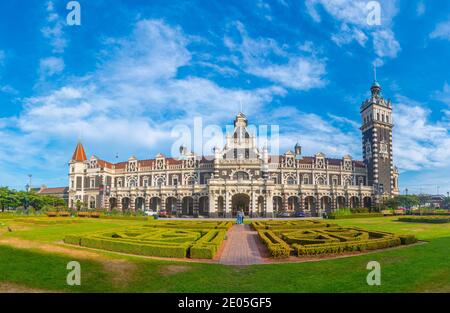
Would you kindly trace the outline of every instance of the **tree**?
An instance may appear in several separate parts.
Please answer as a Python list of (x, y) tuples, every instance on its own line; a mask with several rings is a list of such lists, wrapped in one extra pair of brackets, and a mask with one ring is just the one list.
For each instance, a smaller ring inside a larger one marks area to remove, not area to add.
[(5, 208), (17, 207), (20, 204), (15, 194), (15, 191), (8, 189), (8, 187), (1, 187), (0, 190), (0, 207), (2, 212), (4, 212)]
[(420, 199), (418, 196), (414, 195), (399, 195), (395, 197), (397, 199), (397, 203), (402, 207), (409, 208), (420, 205)]

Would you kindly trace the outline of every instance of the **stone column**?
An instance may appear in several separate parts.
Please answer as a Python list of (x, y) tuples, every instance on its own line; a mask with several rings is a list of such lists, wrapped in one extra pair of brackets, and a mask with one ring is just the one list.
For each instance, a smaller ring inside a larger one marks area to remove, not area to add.
[(257, 201), (255, 199), (255, 192), (253, 191), (251, 192), (250, 201), (249, 216), (252, 217), (258, 216), (254, 213), (256, 212), (256, 207)]
[(300, 211), (303, 212), (304, 212), (304, 198), (302, 193), (301, 193), (297, 196), (299, 197), (300, 205)]
[(160, 211), (165, 211), (166, 207), (165, 204), (166, 200), (167, 199), (163, 196), (160, 197), (161, 201), (161, 206)]
[(117, 209), (122, 212), (122, 197), (118, 196), (117, 197)]
[(228, 192), (226, 192), (224, 198), (224, 217), (229, 218), (233, 217), (232, 216), (231, 207), (231, 197)]
[(146, 196), (148, 197), (145, 197), (144, 210), (150, 210), (150, 197)]
[(266, 193), (265, 202), (266, 207), (265, 209), (266, 215), (265, 217), (269, 218), (273, 218), (274, 214), (273, 213), (273, 201), (272, 197), (270, 193), (268, 193), (267, 195)]
[(109, 202), (109, 197), (105, 196), (103, 196), (104, 201), (103, 205), (103, 209), (106, 209), (104, 210), (109, 211), (110, 207)]
[(177, 197), (176, 205), (177, 207), (177, 215), (179, 218), (182, 214), (182, 197)]
[(198, 196), (194, 196), (193, 199), (193, 214), (196, 218), (199, 214), (199, 200)]
[(289, 211), (288, 210), (288, 195), (285, 193), (284, 192), (282, 199), (283, 203), (282, 204), (282, 210), (285, 212)]
[(135, 202), (136, 196), (132, 195), (131, 197), (130, 195), (130, 211), (134, 212), (135, 210)]
[(209, 217), (212, 218), (217, 218), (218, 216), (217, 198), (214, 194), (210, 194), (209, 201)]

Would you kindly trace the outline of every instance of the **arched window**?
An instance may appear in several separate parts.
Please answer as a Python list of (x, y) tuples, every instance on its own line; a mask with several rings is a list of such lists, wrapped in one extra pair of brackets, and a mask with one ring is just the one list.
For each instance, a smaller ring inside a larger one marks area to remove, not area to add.
[(287, 178), (286, 183), (288, 185), (293, 185), (295, 184), (295, 180), (294, 178), (290, 176), (290, 177)]
[(189, 177), (187, 180), (187, 185), (194, 185), (195, 183), (195, 178), (193, 177)]
[(249, 177), (248, 173), (241, 171), (234, 173), (234, 179), (241, 180), (248, 180), (249, 178)]
[(317, 180), (317, 184), (321, 185), (325, 185), (325, 179), (323, 177), (319, 177)]
[(161, 177), (157, 179), (156, 183), (158, 187), (163, 186), (164, 184), (164, 179)]
[(309, 177), (307, 176), (303, 176), (303, 184), (307, 184), (305, 185), (309, 184)]

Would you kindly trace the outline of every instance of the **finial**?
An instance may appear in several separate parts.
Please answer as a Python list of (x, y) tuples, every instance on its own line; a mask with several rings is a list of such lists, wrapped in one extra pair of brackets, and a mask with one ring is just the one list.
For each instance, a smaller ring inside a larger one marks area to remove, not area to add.
[(374, 76), (374, 82), (378, 81), (377, 80), (376, 71), (376, 65), (374, 62), (373, 66)]
[(240, 107), (240, 113), (244, 113), (241, 111), (243, 110), (242, 103), (241, 95), (239, 93), (238, 98), (238, 99)]

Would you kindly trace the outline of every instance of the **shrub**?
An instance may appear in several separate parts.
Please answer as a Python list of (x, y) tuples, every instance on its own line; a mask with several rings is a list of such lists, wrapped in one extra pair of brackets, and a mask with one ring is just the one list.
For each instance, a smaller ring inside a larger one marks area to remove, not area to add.
[(440, 216), (409, 216), (407, 217), (400, 217), (399, 216), (398, 221), (405, 222), (424, 223), (449, 223), (450, 221), (450, 217)]
[(67, 243), (75, 244), (88, 247), (120, 252), (149, 256), (172, 257), (183, 258), (189, 256), (193, 258), (213, 258), (225, 238), (226, 230), (222, 229), (180, 229), (168, 228), (146, 227), (132, 227), (120, 231), (95, 233), (81, 236), (71, 235), (66, 236), (64, 240)]
[(385, 248), (397, 246), (401, 244), (400, 238), (396, 237), (389, 237), (385, 238), (370, 240), (366, 240), (355, 242), (347, 242), (327, 244), (315, 245), (308, 245), (306, 246), (297, 244), (293, 244), (293, 248), (298, 256), (305, 255), (311, 255), (332, 254), (355, 251), (360, 251), (380, 249)]
[(349, 215), (336, 215), (333, 213), (329, 215), (330, 220), (331, 219), (340, 219), (359, 218), (365, 218), (378, 217), (382, 217), (385, 215), (382, 213), (357, 213)]
[(290, 246), (280, 238), (276, 236), (273, 232), (269, 230), (270, 231), (260, 231), (258, 232), (260, 239), (261, 239), (268, 249), (271, 256), (275, 258), (285, 258), (289, 257), (291, 250)]
[(399, 236), (402, 245), (407, 245), (412, 244), (417, 242), (417, 238), (413, 235), (401, 235)]

